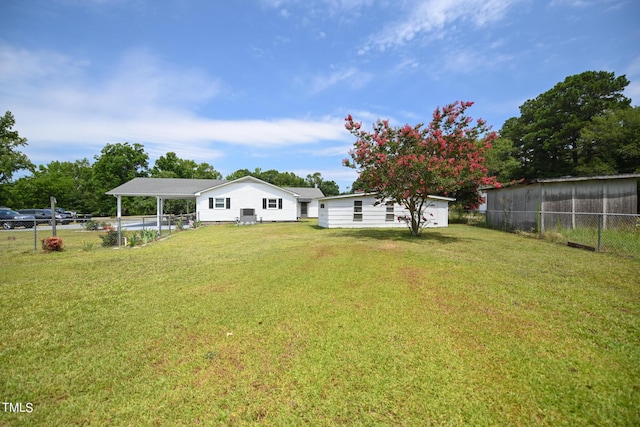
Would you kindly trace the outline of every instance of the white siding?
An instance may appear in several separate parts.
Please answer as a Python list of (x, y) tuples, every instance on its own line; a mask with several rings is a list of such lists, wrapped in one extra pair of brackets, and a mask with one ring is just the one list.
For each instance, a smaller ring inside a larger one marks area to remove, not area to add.
[[(397, 221), (398, 216), (409, 216), (408, 210), (402, 206), (394, 203), (394, 221), (387, 221), (387, 207), (385, 203), (375, 205), (376, 200), (375, 196), (369, 195), (357, 196), (319, 199), (319, 203), (325, 207), (319, 209), (318, 226), (326, 228), (404, 228), (408, 225), (403, 221)], [(443, 200), (429, 199), (429, 205), (425, 211), (425, 217), (432, 220), (427, 227), (448, 227), (448, 202)], [(362, 221), (354, 220), (354, 201), (362, 201)]]
[(319, 204), (318, 199), (312, 199), (310, 203), (309, 201), (308, 208), (308, 217), (311, 218), (318, 218), (319, 212)]
[[(196, 200), (196, 207), (198, 218), (202, 221), (235, 221), (240, 215), (241, 209), (249, 208), (254, 209), (258, 221), (297, 221), (297, 198), (291, 193), (265, 183), (249, 180), (244, 180), (223, 185), (202, 193)], [(214, 209), (209, 208), (209, 198), (230, 198), (230, 209), (216, 209), (214, 203)], [(282, 199), (282, 209), (263, 209), (263, 201), (265, 199)]]

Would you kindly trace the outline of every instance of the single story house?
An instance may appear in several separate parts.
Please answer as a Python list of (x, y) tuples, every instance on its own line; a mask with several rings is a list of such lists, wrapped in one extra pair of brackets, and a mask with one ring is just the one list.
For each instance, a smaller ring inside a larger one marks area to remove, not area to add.
[[(319, 198), (318, 226), (325, 228), (388, 228), (407, 227), (407, 223), (397, 218), (409, 215), (408, 209), (392, 201), (377, 204), (376, 193), (356, 193), (352, 194)], [(448, 227), (448, 203), (455, 201), (455, 199), (437, 196), (428, 196), (428, 202), (423, 214), (430, 222), (425, 226), (429, 228), (442, 227)]]
[(205, 222), (218, 222), (295, 221), (301, 218), (318, 217), (318, 199), (325, 196), (319, 188), (302, 188), (294, 187), (282, 188), (250, 176), (246, 176), (232, 181), (204, 179), (155, 178), (136, 178), (105, 193), (117, 197), (117, 217), (121, 218), (121, 196), (156, 197), (158, 224), (163, 213), (163, 199), (196, 199), (196, 219)]
[(510, 229), (527, 230), (535, 229), (540, 230), (558, 226), (569, 228), (573, 228), (593, 222), (596, 215), (602, 216), (607, 226), (607, 215), (632, 215), (638, 213), (638, 185), (640, 174), (627, 174), (624, 175), (539, 179), (499, 188), (483, 188), (486, 192), (487, 222), (491, 226)]

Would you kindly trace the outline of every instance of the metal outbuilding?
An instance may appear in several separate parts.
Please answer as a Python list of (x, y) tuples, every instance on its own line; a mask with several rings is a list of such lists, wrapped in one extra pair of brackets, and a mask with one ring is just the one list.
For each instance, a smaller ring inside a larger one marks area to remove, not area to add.
[(583, 219), (587, 218), (586, 214), (598, 214), (604, 219), (606, 227), (607, 216), (622, 214), (632, 215), (638, 213), (638, 185), (640, 174), (626, 174), (622, 175), (582, 177), (569, 177), (546, 179), (539, 179), (499, 188), (493, 187), (482, 189), (486, 192), (487, 222), (490, 226), (522, 230), (543, 229), (550, 224), (558, 225), (569, 228), (576, 228)]

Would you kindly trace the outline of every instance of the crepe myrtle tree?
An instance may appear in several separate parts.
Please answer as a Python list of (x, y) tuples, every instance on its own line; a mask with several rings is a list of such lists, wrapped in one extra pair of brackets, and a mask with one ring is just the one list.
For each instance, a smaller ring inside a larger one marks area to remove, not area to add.
[[(391, 127), (388, 120), (378, 120), (373, 126), (373, 132), (363, 131), (361, 122), (356, 122), (350, 114), (345, 120), (345, 127), (357, 139), (349, 153), (351, 158), (342, 160), (345, 166), (356, 169), (364, 188), (377, 193), (377, 204), (390, 199), (407, 208), (410, 217), (398, 219), (406, 221), (412, 235), (417, 236), (429, 222), (424, 213), (428, 203), (428, 195), (444, 195), (453, 196), (462, 191), (468, 192), (471, 187), (477, 190), (479, 185), (492, 185), (495, 181), (494, 177), (488, 177), (484, 154), (497, 137), (484, 120), (479, 119), (472, 125), (473, 119), (464, 113), (474, 102), (456, 102), (434, 110), (432, 121), (426, 126), (422, 123), (413, 126)], [(471, 204), (482, 202), (476, 190)]]

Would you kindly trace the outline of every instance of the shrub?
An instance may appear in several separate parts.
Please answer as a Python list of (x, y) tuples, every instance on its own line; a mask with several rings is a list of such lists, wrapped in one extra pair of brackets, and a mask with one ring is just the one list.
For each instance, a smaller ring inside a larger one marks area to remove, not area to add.
[(86, 230), (89, 230), (93, 231), (98, 230), (105, 227), (105, 226), (109, 226), (104, 222), (101, 222), (93, 220), (88, 220), (90, 221), (86, 221), (83, 225)]
[(63, 251), (63, 241), (61, 238), (57, 237), (49, 237), (42, 240), (42, 248), (44, 252)]
[(118, 231), (116, 230), (110, 229), (105, 235), (101, 235), (99, 236), (102, 240), (102, 246), (106, 247), (117, 246), (118, 244)]

